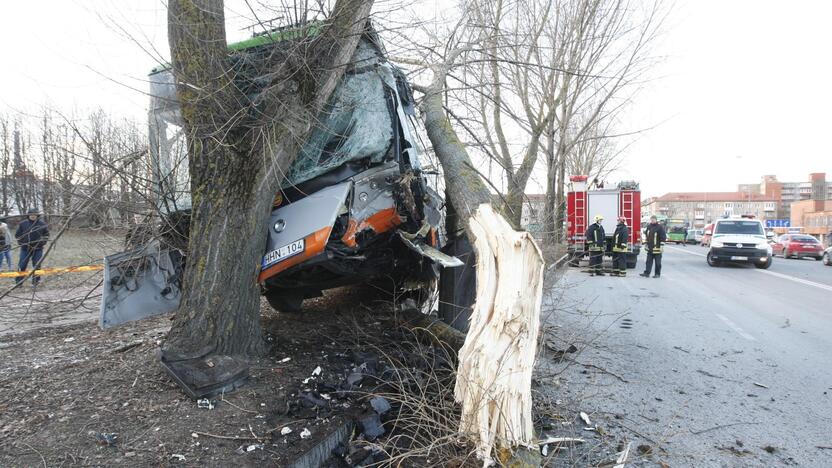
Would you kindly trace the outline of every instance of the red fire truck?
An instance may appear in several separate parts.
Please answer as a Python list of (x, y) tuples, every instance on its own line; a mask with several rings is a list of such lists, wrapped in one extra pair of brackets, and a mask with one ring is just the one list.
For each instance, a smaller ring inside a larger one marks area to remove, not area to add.
[(636, 267), (638, 256), (641, 246), (640, 191), (638, 182), (632, 181), (622, 181), (614, 188), (604, 188), (595, 183), (592, 188), (587, 186), (587, 175), (570, 176), (570, 190), (567, 195), (567, 240), (570, 265), (577, 266), (579, 261), (586, 255), (587, 249), (585, 234), (587, 229), (597, 214), (604, 217), (602, 224), (607, 237), (606, 255), (612, 255), (612, 237), (616, 227), (618, 216), (624, 216), (630, 231), (628, 246), (627, 268), (632, 269)]

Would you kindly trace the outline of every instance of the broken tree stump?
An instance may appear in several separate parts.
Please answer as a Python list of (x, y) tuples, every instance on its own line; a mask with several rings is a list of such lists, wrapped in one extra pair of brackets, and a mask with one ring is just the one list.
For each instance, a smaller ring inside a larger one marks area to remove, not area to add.
[(428, 136), (444, 171), (446, 198), (456, 218), (453, 223), (462, 228), (473, 243), (476, 259), (476, 297), (465, 342), (459, 352), (459, 363), (454, 398), (463, 406), (459, 432), (472, 438), (479, 458), (487, 465), (491, 463), (493, 452), (500, 453), (499, 459), (506, 460), (503, 454), (522, 446), (524, 451), (536, 451), (532, 421), (531, 377), (535, 358), (543, 284), (544, 262), (541, 252), (529, 233), (515, 231), (504, 217), (495, 211), (491, 205), (492, 195), (472, 163), (465, 146), (456, 133), (443, 106), (442, 97), (445, 90), (445, 77), (456, 59), (463, 53), (463, 48), (450, 52), (445, 63), (433, 67), (433, 78), (429, 87), (413, 87), (425, 94), (420, 105)]
[(541, 302), (544, 266), (542, 253), (529, 233), (515, 231), (506, 220), (486, 204), (480, 206), (469, 222), (477, 255), (477, 285), (476, 300), (467, 337), (459, 353), (459, 365), (454, 396), (463, 406), (460, 427), (461, 432), (478, 434), (478, 450), (481, 458), (488, 459), (494, 446), (524, 446), (535, 438), (532, 419), (531, 378), (535, 360)]

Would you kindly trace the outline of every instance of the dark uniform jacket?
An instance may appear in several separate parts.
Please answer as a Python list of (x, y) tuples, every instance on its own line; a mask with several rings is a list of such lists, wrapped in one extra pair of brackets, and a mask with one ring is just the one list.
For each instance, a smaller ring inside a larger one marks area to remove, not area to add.
[(659, 223), (654, 224), (650, 223), (645, 231), (646, 243), (647, 252), (657, 253), (661, 253), (663, 244), (666, 242), (666, 233), (664, 227)]
[(48, 228), (46, 224), (43, 220), (39, 219), (33, 222), (26, 218), (18, 227), (16, 231), (15, 236), (20, 247), (35, 250), (44, 248), (49, 236)]
[(625, 252), (628, 250), (629, 230), (625, 223), (619, 223), (616, 228), (613, 235), (613, 251), (620, 252)]
[(588, 244), (590, 248), (596, 247), (596, 249), (599, 248), (604, 249), (605, 243), (606, 241), (604, 229), (599, 223), (592, 223), (586, 232), (586, 239)]

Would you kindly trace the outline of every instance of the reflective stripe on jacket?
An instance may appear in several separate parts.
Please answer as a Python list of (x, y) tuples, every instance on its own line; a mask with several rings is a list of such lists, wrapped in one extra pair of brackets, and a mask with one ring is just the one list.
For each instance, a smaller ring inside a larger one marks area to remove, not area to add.
[(626, 225), (622, 223), (617, 225), (616, 229), (613, 236), (613, 252), (628, 252), (629, 229)]
[(586, 237), (588, 245), (590, 250), (598, 251), (599, 250), (604, 250), (604, 245), (606, 241), (605, 233), (603, 228), (604, 227), (597, 223), (593, 223), (586, 231)]
[(646, 245), (647, 251), (656, 254), (661, 254), (663, 245), (666, 241), (666, 234), (664, 228), (661, 224), (655, 223), (657, 224), (649, 224), (646, 230)]

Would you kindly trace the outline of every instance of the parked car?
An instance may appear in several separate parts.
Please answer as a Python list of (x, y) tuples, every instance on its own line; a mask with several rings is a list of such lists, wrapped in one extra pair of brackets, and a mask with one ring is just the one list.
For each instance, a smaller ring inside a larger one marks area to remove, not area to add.
[(823, 264), (828, 266), (832, 266), (832, 246), (830, 246), (824, 251), (822, 259), (823, 260)]
[(772, 244), (772, 248), (775, 255), (781, 255), (785, 258), (796, 257), (794, 258), (811, 257), (818, 261), (823, 258), (823, 246), (817, 239), (810, 235), (802, 234), (783, 234)]
[(689, 229), (687, 234), (686, 243), (692, 244), (696, 244), (701, 243), (703, 236), (704, 229)]

